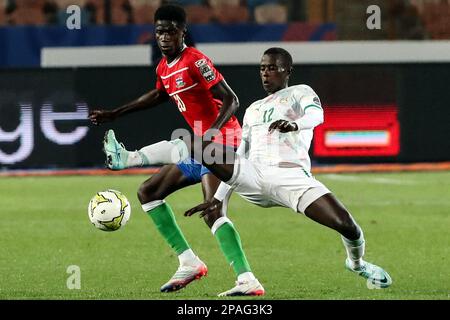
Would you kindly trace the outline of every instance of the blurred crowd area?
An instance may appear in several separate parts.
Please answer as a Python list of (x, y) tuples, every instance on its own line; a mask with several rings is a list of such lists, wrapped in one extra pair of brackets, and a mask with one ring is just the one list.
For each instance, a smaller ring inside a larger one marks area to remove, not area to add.
[[(78, 5), (81, 9), (82, 25), (107, 25), (152, 24), (154, 11), (161, 5), (168, 2), (180, 4), (187, 10), (189, 24), (205, 24), (209, 23), (228, 24), (250, 23), (263, 24), (277, 24), (301, 22), (317, 24), (332, 23), (336, 25), (338, 40), (426, 39), (450, 39), (450, 0), (183, 0), (175, 1), (153, 0), (0, 0), (0, 26), (37, 25), (65, 25), (68, 14), (66, 10), (71, 5)], [(368, 15), (366, 11), (367, 7), (374, 4), (381, 8), (382, 30), (376, 32), (364, 31)]]

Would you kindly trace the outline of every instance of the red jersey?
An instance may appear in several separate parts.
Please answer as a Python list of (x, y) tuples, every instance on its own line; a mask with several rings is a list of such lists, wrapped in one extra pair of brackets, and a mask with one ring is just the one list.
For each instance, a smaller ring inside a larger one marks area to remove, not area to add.
[[(170, 63), (167, 63), (166, 57), (162, 58), (156, 69), (157, 77), (156, 88), (161, 91), (166, 91), (173, 102), (177, 105), (179, 110), (196, 135), (202, 136), (211, 126), (216, 119), (222, 105), (222, 101), (214, 98), (209, 89), (224, 79), (222, 75), (215, 69), (210, 59), (198, 50), (191, 47), (185, 47), (180, 56)], [(216, 136), (216, 142), (236, 147), (240, 144), (242, 130), (237, 118), (233, 115), (227, 123), (220, 129), (222, 136)]]

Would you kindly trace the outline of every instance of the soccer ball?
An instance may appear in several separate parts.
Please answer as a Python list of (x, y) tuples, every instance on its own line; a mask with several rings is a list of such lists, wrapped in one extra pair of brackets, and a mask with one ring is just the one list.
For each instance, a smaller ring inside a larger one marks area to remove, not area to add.
[(105, 231), (114, 231), (119, 229), (125, 225), (130, 218), (131, 210), (130, 204), (126, 197), (119, 191), (110, 189), (99, 192), (90, 200), (88, 208), (88, 215), (91, 222), (98, 229)]

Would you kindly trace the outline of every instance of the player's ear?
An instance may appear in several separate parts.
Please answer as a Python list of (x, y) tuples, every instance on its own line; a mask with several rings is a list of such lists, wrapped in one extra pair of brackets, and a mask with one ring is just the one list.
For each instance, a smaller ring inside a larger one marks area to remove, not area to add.
[(291, 75), (293, 71), (293, 68), (294, 67), (290, 66), (287, 72), (289, 76), (290, 75)]

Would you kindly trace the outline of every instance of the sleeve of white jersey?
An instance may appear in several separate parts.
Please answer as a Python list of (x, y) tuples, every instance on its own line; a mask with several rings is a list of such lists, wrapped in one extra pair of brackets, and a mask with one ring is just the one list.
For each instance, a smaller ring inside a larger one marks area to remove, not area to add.
[(301, 117), (295, 121), (299, 129), (300, 130), (311, 129), (324, 122), (324, 118), (323, 111), (320, 100), (318, 96), (313, 89), (308, 86), (302, 86), (302, 90), (298, 90), (295, 96), (297, 103), (301, 110)]

